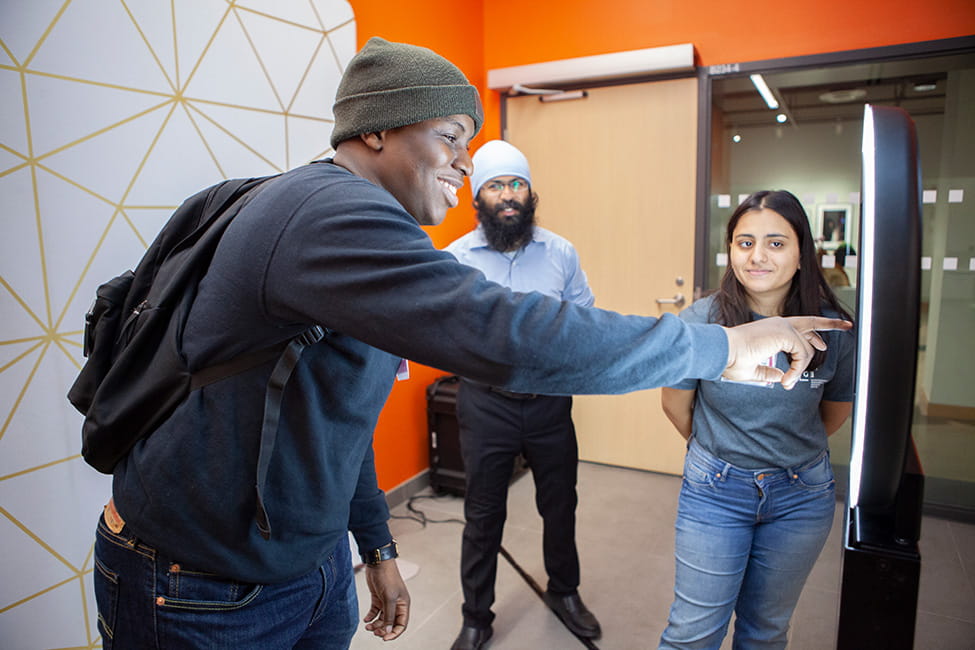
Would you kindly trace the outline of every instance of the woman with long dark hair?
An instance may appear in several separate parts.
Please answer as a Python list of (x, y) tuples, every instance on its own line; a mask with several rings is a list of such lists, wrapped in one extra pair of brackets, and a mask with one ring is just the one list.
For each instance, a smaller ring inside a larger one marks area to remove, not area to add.
[[(719, 648), (735, 612), (734, 648), (786, 648), (789, 622), (805, 581), (829, 534), (835, 510), (834, 481), (829, 459), (827, 438), (851, 415), (853, 394), (854, 337), (848, 332), (823, 332), (828, 349), (817, 353), (801, 380), (788, 392), (780, 384), (690, 380), (662, 390), (663, 409), (682, 436), (689, 440), (676, 523), (676, 573), (675, 596), (660, 648)], [(718, 323), (728, 327), (771, 316), (820, 315), (850, 319), (823, 277), (806, 213), (795, 196), (786, 191), (763, 191), (750, 195), (734, 212), (727, 227), (728, 267), (718, 292), (693, 304), (680, 314), (685, 321)], [(768, 363), (784, 369), (789, 362), (782, 353)]]

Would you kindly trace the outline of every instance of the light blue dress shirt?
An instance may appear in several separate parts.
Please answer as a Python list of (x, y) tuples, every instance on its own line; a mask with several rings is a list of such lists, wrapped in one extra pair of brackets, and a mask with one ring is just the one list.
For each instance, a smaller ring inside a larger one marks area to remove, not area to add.
[(489, 248), (480, 224), (476, 229), (453, 242), (444, 249), (464, 264), (479, 269), (490, 280), (521, 293), (536, 291), (548, 296), (587, 307), (594, 305), (594, 297), (574, 246), (566, 239), (546, 229), (536, 226), (531, 241), (522, 248), (510, 253), (503, 253)]

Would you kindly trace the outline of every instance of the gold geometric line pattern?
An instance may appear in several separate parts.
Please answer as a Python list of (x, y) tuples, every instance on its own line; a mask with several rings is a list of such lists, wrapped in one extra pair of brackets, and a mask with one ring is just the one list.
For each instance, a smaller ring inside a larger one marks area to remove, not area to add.
[[(234, 7), (234, 0), (229, 0), (226, 12), (221, 17), (216, 27), (212, 32), (209, 40), (202, 50), (200, 54), (186, 79), (185, 83), (178, 79), (177, 80), (178, 87), (174, 89), (178, 98), (181, 96), (181, 91), (186, 88), (204, 60), (226, 19)], [(179, 59), (178, 50), (174, 52), (175, 59)]]
[(164, 102), (133, 114), (112, 124), (96, 130), (61, 146), (50, 150), (41, 155), (32, 158), (30, 162), (39, 163), (45, 159), (56, 155), (68, 149), (72, 148), (89, 141), (120, 127), (128, 124), (146, 116), (164, 107), (173, 103), (173, 98), (167, 98)]
[[(147, 50), (155, 61), (160, 70), (169, 83), (172, 88), (176, 88), (178, 84), (178, 77), (176, 84), (170, 79), (165, 67), (160, 60), (145, 33), (130, 9), (127, 2), (122, 0), (121, 4), (134, 26), (137, 32), (143, 41)], [(171, 14), (175, 13), (175, 3), (171, 1), (170, 6)], [(176, 42), (174, 37), (174, 43)]]
[[(42, 276), (42, 285), (44, 293), (44, 305), (46, 313), (48, 327), (50, 327), (51, 321), (51, 302), (49, 290), (48, 268), (45, 241), (43, 234), (43, 223), (40, 208), (40, 201), (38, 192), (37, 173), (37, 166), (33, 164), (30, 166), (31, 180), (31, 188), (33, 193), (34, 215), (35, 224), (37, 231), (37, 240), (40, 264)], [(31, 149), (33, 144), (28, 144)]]
[[(73, 0), (65, 0), (60, 8), (36, 43), (34, 47), (26, 58), (24, 63), (27, 64), (32, 60), (38, 51), (45, 42), (51, 32), (60, 20), (62, 16)], [(16, 62), (16, 59), (11, 52), (9, 57)]]
[[(73, 574), (41, 585), (43, 570), (0, 582), (0, 612), (4, 617), (0, 646), (19, 633), (36, 640), (48, 632), (47, 620), (84, 619), (81, 644), (24, 642), (31, 647), (100, 647), (91, 590), (93, 546), (89, 527), (68, 524), (89, 511), (102, 496), (71, 480), (77, 474), (80, 453), (65, 454), (64, 441), (78, 449), (77, 415), (64, 398), (68, 384), (81, 365), (81, 317), (103, 276), (120, 272), (118, 257), (136, 258), (163, 219), (188, 194), (242, 169), (248, 175), (279, 172), (329, 153), (328, 136), (333, 122), (327, 101), (355, 47), (355, 18), (347, 4), (314, 0), (288, 5), (289, 17), (275, 17), (273, 9), (248, 7), (248, 0), (171, 1), (160, 10), (135, 0), (107, 0), (96, 4), (62, 0), (45, 15), (45, 3), (26, 3), (11, 15), (37, 19), (22, 26), (11, 20), (0, 24), (0, 49), (8, 58), (0, 67), (6, 86), (0, 122), (0, 193), (9, 198), (0, 217), (0, 300), (6, 316), (0, 322), (0, 347), (11, 354), (0, 362), (0, 378), (9, 379), (0, 419), (0, 517), (18, 533), (0, 541), (10, 558), (31, 548)], [(39, 609), (21, 607), (57, 592), (60, 603), (73, 583), (72, 612), (45, 611), (45, 621), (25, 621), (17, 612)], [(43, 483), (47, 502), (62, 510), (54, 526), (49, 514), (18, 497), (25, 482)], [(105, 40), (128, 49), (105, 47), (102, 60), (92, 55)], [(85, 26), (94, 24), (113, 30), (94, 35)], [(275, 54), (283, 49), (301, 52), (287, 60)], [(182, 36), (182, 24), (204, 29)], [(250, 69), (220, 70), (216, 62)]]
[(0, 476), (0, 482), (35, 472), (53, 467), (82, 457), (79, 453), (75, 455), (71, 456), (40, 465), (26, 468), (10, 474)]
[(24, 359), (30, 351), (35, 350), (40, 347), (41, 351), (30, 371), (28, 376), (11, 407), (9, 413), (0, 427), (0, 441), (2, 441), (13, 418), (28, 389), (32, 383), (38, 369), (44, 358), (44, 353), (49, 346), (49, 342), (46, 336), (39, 344), (32, 347), (29, 352), (19, 357)]
[[(268, 166), (277, 170), (283, 172), (269, 159), (247, 143), (229, 129), (221, 125), (220, 122), (209, 115), (198, 106), (193, 103), (184, 107), (188, 118), (192, 121), (199, 133), (201, 138), (207, 146), (208, 151), (212, 152), (196, 121), (193, 116), (194, 112), (211, 124), (258, 158), (265, 162)], [(214, 161), (219, 167), (219, 163), (214, 155)]]
[[(14, 299), (21, 307), (39, 326), (44, 327), (44, 323), (34, 312), (27, 303), (1, 275), (0, 277), (0, 284)], [(6, 341), (0, 341), (0, 344), (4, 343)]]
[(92, 569), (81, 571), (75, 571), (75, 575), (58, 582), (52, 584), (47, 587), (20, 600), (11, 603), (4, 607), (0, 607), (0, 613), (4, 613), (7, 611), (29, 602), (76, 580), (83, 580), (84, 577), (92, 572)]
[(32, 539), (42, 548), (75, 573), (79, 572), (79, 568), (75, 567), (52, 547), (4, 508), (0, 506), (0, 514), (11, 522), (25, 534)]
[(26, 350), (3, 366), (0, 366), (0, 373), (17, 363), (22, 359), (30, 354), (44, 343), (46, 339), (43, 337), (32, 337), (27, 339), (13, 340), (0, 342), (0, 344), (7, 344), (24, 342), (29, 341), (37, 341), (37, 343)]

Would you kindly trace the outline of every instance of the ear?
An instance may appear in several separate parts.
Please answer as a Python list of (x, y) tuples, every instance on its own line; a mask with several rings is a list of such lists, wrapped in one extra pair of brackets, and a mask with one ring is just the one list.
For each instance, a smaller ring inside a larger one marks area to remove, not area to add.
[(384, 145), (384, 139), (385, 132), (381, 131), (379, 132), (372, 132), (360, 134), (358, 137), (365, 143), (367, 147), (377, 152), (382, 150)]

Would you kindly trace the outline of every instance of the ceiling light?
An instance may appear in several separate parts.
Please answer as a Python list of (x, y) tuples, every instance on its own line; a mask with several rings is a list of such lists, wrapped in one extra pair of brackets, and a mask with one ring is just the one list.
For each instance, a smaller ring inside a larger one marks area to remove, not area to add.
[(827, 92), (820, 95), (819, 99), (824, 102), (833, 104), (854, 102), (865, 98), (867, 94), (865, 90), (861, 89), (850, 89), (846, 90), (836, 90)]
[(913, 90), (916, 92), (929, 92), (937, 89), (937, 83), (918, 83), (913, 86)]
[(733, 142), (737, 143), (741, 142), (742, 138), (740, 134), (736, 133), (732, 138)]
[(750, 78), (752, 82), (765, 101), (769, 109), (774, 110), (779, 108), (779, 104), (775, 97), (763, 78), (760, 74), (751, 74)]
[(783, 113), (779, 113), (776, 117), (777, 122), (781, 123), (785, 123), (788, 119), (787, 115)]

